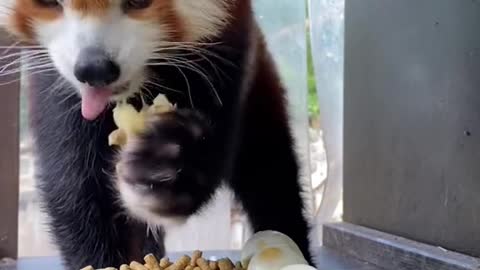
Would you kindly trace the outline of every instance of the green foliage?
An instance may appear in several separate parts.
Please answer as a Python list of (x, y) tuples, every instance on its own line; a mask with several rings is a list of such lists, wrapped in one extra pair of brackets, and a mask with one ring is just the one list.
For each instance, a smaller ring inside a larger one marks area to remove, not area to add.
[(306, 37), (307, 45), (307, 72), (308, 94), (308, 109), (310, 118), (317, 118), (320, 113), (319, 105), (318, 104), (317, 89), (315, 76), (311, 45), (310, 38), (310, 34), (307, 26), (307, 33)]

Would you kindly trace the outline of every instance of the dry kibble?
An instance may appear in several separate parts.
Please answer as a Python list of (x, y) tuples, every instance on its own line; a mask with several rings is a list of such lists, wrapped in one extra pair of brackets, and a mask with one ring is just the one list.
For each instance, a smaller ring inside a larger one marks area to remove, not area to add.
[(209, 264), (210, 269), (212, 270), (216, 270), (218, 269), (218, 265), (216, 261), (210, 261)]
[(170, 269), (173, 270), (184, 270), (187, 265), (189, 265), (190, 261), (191, 260), (189, 256), (184, 255), (172, 265), (174, 266)]
[(241, 262), (237, 262), (235, 265), (235, 270), (242, 270), (243, 268)]
[(232, 270), (234, 269), (234, 265), (233, 264), (229, 259), (225, 258), (218, 261), (218, 266), (220, 270)]
[(144, 266), (144, 265), (134, 261), (130, 263), (130, 268), (133, 270), (147, 270), (149, 269)]
[[(227, 258), (216, 261), (210, 261), (202, 257), (203, 253), (197, 250), (198, 251), (193, 252), (192, 257), (185, 255), (181, 257), (176, 261), (172, 263), (166, 256), (159, 261), (153, 254), (149, 254), (144, 257), (145, 264), (134, 261), (131, 262), (130, 265), (124, 264), (120, 266), (119, 270), (246, 270), (242, 267), (240, 262), (238, 262), (234, 265), (232, 261)], [(95, 270), (92, 266), (88, 266), (80, 270)], [(99, 270), (117, 270), (117, 268), (109, 267), (110, 268), (98, 269)]]
[(149, 254), (144, 257), (145, 265), (149, 270), (160, 270), (159, 262), (153, 254)]
[(201, 251), (197, 250), (195, 251), (194, 251), (192, 255), (192, 259), (190, 265), (192, 266), (196, 266), (196, 263), (198, 259), (202, 257), (203, 253)]
[(208, 263), (206, 259), (202, 258), (200, 258), (196, 260), (197, 264), (201, 269), (202, 270), (211, 270)]
[(171, 264), (171, 263), (168, 258), (163, 258), (161, 259), (159, 264), (161, 268), (166, 268), (170, 266)]

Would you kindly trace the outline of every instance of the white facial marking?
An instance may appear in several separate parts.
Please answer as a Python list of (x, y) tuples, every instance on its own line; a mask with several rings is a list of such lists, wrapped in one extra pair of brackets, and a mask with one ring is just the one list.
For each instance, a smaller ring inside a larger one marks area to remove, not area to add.
[(233, 2), (233, 0), (175, 0), (174, 3), (176, 9), (179, 15), (182, 18), (182, 22), (185, 26), (186, 36), (187, 41), (199, 41), (199, 40), (212, 37), (218, 34), (227, 24), (230, 16), (228, 8)]
[(60, 73), (81, 93), (87, 89), (86, 85), (78, 81), (74, 74), (74, 67), (81, 50), (91, 46), (102, 48), (120, 67), (120, 78), (110, 86), (113, 88), (130, 83), (128, 93), (137, 91), (144, 79), (145, 64), (152, 54), (156, 46), (156, 41), (166, 39), (167, 31), (162, 25), (150, 23), (132, 19), (123, 14), (119, 6), (111, 9), (106, 15), (100, 18), (94, 17), (84, 17), (65, 7), (63, 17), (52, 22), (35, 22), (35, 29), (39, 43), (47, 47), (52, 60)]
[[(33, 29), (38, 42), (47, 48), (56, 68), (77, 90), (80, 94), (87, 89), (86, 85), (78, 81), (74, 74), (74, 67), (80, 51), (89, 46), (101, 46), (120, 67), (120, 79), (112, 84), (113, 88), (129, 84), (128, 94), (138, 91), (146, 78), (145, 67), (147, 60), (151, 58), (154, 51), (162, 41), (168, 40), (168, 34), (171, 30), (167, 25), (163, 25), (159, 22), (148, 22), (131, 18), (122, 11), (120, 1), (113, 1), (109, 10), (100, 17), (82, 16), (69, 8), (67, 0), (63, 6), (63, 15), (53, 21), (45, 21), (35, 20), (32, 14)], [(192, 42), (200, 41), (218, 35), (227, 24), (230, 18), (229, 8), (236, 0), (173, 0), (173, 7), (185, 33), (183, 41)], [(6, 26), (9, 21), (9, 16), (13, 15), (15, 0), (0, 0), (0, 26)], [(125, 98), (125, 94), (116, 98)]]

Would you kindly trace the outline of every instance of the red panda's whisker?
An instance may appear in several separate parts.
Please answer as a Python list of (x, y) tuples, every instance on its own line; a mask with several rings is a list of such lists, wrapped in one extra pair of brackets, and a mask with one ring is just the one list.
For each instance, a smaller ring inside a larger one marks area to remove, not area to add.
[[(170, 63), (172, 63), (168, 60), (172, 60), (175, 61), (173, 65), (178, 68), (182, 67), (191, 71), (195, 72), (203, 78), (205, 82), (209, 85), (216, 98), (220, 105), (224, 105), (214, 85), (211, 81), (209, 76), (208, 76), (203, 68), (198, 67), (198, 65), (193, 65), (190, 63), (188, 63), (179, 59), (171, 58), (173, 59), (165, 59)], [(183, 75), (185, 75), (183, 72), (182, 70)]]
[(198, 56), (202, 59), (208, 62), (209, 64), (214, 70), (218, 78), (221, 80), (223, 78), (220, 75), (221, 72), (223, 76), (228, 78), (228, 75), (223, 72), (223, 71), (218, 69), (217, 65), (216, 65), (205, 55), (201, 53), (195, 53), (197, 52), (193, 53)]
[(199, 54), (197, 55), (202, 55), (206, 57), (212, 57), (217, 59), (223, 62), (232, 66), (236, 66), (234, 63), (227, 59), (210, 50), (203, 48), (195, 47), (191, 47), (193, 48), (187, 48), (184, 50), (189, 50), (193, 52)]
[[(165, 58), (175, 58), (180, 59), (185, 62), (188, 62), (195, 65), (197, 63), (195, 62), (200, 62), (204, 60), (208, 62), (210, 66), (214, 69), (214, 71), (219, 79), (221, 80), (223, 74), (223, 77), (230, 78), (223, 71), (218, 69), (217, 64), (216, 66), (208, 56), (211, 53), (207, 50), (205, 54), (197, 50), (192, 49), (194, 50), (184, 50), (189, 52), (187, 53), (175, 53), (174, 55), (168, 56), (161, 54), (155, 54), (149, 59), (154, 60), (161, 60)], [(182, 57), (193, 56), (198, 56), (198, 58), (196, 59), (185, 59)], [(225, 59), (220, 59), (224, 63), (229, 61)]]
[[(197, 73), (198, 74), (208, 83), (220, 105), (222, 105), (222, 100), (221, 100), (215, 87), (208, 76), (206, 74), (196, 67), (182, 61), (177, 60), (173, 63), (169, 60), (176, 60), (174, 59), (163, 59), (168, 62), (168, 64), (164, 62), (156, 63), (150, 63), (147, 65), (152, 66), (172, 66), (178, 69), (182, 74), (182, 76), (186, 77), (185, 73), (180, 68), (184, 68), (192, 71)], [(189, 93), (190, 97), (192, 95)], [(189, 91), (190, 92), (190, 88)]]
[[(30, 59), (26, 58), (28, 59), (17, 59), (5, 65), (0, 67), (0, 75), (5, 75), (6, 70), (7, 71), (9, 72), (17, 69), (21, 71), (23, 69), (28, 70), (32, 68), (41, 67), (48, 67), (52, 66), (53, 68), (53, 63), (51, 63), (50, 59)], [(31, 60), (23, 65), (22, 64), (26, 60)], [(10, 70), (7, 69), (11, 67), (16, 67)], [(17, 66), (20, 65), (20, 67)]]
[(147, 80), (143, 83), (146, 84), (148, 84), (154, 86), (174, 92), (178, 93), (182, 93), (181, 91), (174, 89), (171, 88), (163, 85), (159, 83), (149, 80)]
[(46, 52), (47, 52), (47, 48), (46, 50), (43, 46), (35, 45), (20, 45), (19, 46), (20, 42), (16, 42), (16, 43), (7, 46), (7, 45), (0, 46), (0, 49), (13, 48), (30, 50), (33, 51), (33, 50), (38, 51), (42, 50)]
[(50, 58), (37, 56), (35, 57), (20, 57), (9, 62), (2, 66), (0, 66), (0, 74), (9, 69), (7, 68), (14, 67), (19, 68), (18, 65), (22, 66), (22, 65), (27, 67), (36, 64), (36, 65), (40, 64), (44, 64), (50, 62)]
[(8, 46), (0, 46), (0, 49), (5, 49), (3, 53), (2, 54), (2, 55), (7, 54), (10, 50), (14, 48), (18, 48), (18, 44), (21, 42), (19, 41), (15, 42), (12, 45)]
[(195, 106), (193, 102), (193, 97), (192, 97), (190, 84), (188, 78), (179, 66), (175, 65), (173, 65), (177, 68), (184, 78), (187, 86), (187, 91), (192, 108), (195, 109)]
[(10, 58), (19, 57), (27, 57), (37, 55), (41, 55), (45, 54), (46, 56), (46, 53), (42, 52), (34, 51), (36, 52), (31, 51), (33, 52), (15, 52), (7, 54), (5, 53), (0, 56), (0, 60), (5, 60)]
[(38, 56), (31, 57), (27, 57), (16, 60), (17, 61), (21, 63), (21, 64), (25, 66), (29, 66), (33, 64), (44, 63), (45, 63), (49, 62), (53, 64), (48, 56), (40, 55), (36, 55)]
[(162, 52), (172, 50), (178, 50), (190, 52), (194, 54), (202, 54), (216, 58), (224, 62), (233, 66), (237, 66), (234, 63), (227, 59), (215, 53), (210, 50), (204, 48), (192, 46), (179, 46), (175, 47), (165, 47), (154, 50), (154, 52)]
[(160, 45), (171, 45), (182, 46), (180, 45), (190, 46), (194, 45), (201, 46), (217, 46), (223, 44), (223, 42), (196, 42), (178, 41), (161, 41), (157, 43)]
[(54, 67), (49, 68), (41, 67), (36, 67), (34, 68), (23, 69), (21, 68), (17, 69), (8, 71), (9, 72), (0, 73), (0, 77), (12, 75), (19, 73), (20, 73), (23, 71), (28, 71), (30, 75), (31, 74), (37, 74), (37, 72), (45, 72), (54, 71), (57, 69)]
[(207, 72), (204, 68), (197, 64), (196, 61), (189, 61), (181, 58), (175, 57), (170, 57), (165, 59), (173, 61), (177, 63), (184, 64), (192, 68), (193, 69), (197, 69), (199, 72), (200, 70), (202, 74), (206, 76)]
[(62, 76), (58, 76), (58, 77), (51, 85), (40, 90), (41, 94), (42, 93), (52, 92), (47, 94), (49, 94), (53, 93), (58, 90), (62, 90), (64, 88), (61, 88), (67, 84), (66, 78), (65, 80)]
[(46, 92), (46, 94), (62, 95), (66, 95), (63, 99), (59, 101), (59, 105), (64, 103), (72, 97), (76, 95), (76, 91), (65, 91), (70, 89), (70, 87), (64, 87), (68, 85), (66, 80), (59, 77), (52, 85), (51, 87), (46, 87), (48, 88), (43, 89), (43, 92)]
[(169, 66), (173, 67), (177, 69), (184, 79), (187, 87), (187, 91), (189, 98), (190, 103), (193, 109), (194, 107), (195, 109), (191, 92), (191, 87), (188, 78), (181, 68), (182, 66), (176, 63), (172, 63), (167, 59), (163, 59), (168, 62), (166, 64), (165, 62), (159, 63), (148, 63), (147, 66)]
[(144, 100), (143, 94), (144, 95), (149, 98), (153, 100), (156, 97), (153, 94), (153, 93), (152, 89), (151, 89), (144, 84), (142, 87), (142, 90), (144, 90), (140, 92), (141, 98), (144, 103), (145, 98)]
[[(40, 70), (33, 72), (29, 73), (29, 75), (33, 75), (42, 73), (46, 73), (47, 72), (57, 70), (54, 68), (50, 68), (52, 69), (46, 69)], [(8, 85), (9, 84), (14, 83), (21, 80), (21, 79), (19, 76), (18, 78), (10, 81), (0, 83), (0, 86)], [(6, 74), (0, 74), (0, 77), (10, 75), (21, 72), (19, 71), (15, 72)]]
[[(4, 75), (10, 72), (15, 72), (16, 70), (20, 71), (24, 70), (26, 71), (34, 69), (49, 67), (54, 67), (53, 63), (51, 63), (49, 59), (44, 59), (46, 60), (38, 60), (23, 64), (25, 65), (13, 65), (20, 62), (21, 61), (15, 61), (3, 66), (0, 71), (0, 75)], [(8, 68), (13, 66), (15, 68), (8, 69)]]

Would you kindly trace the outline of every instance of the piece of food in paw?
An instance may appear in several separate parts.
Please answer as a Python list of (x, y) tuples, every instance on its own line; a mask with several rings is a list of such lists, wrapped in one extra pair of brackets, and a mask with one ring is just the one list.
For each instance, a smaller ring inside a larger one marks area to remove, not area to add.
[(127, 142), (127, 135), (124, 129), (117, 129), (113, 131), (112, 131), (109, 136), (108, 138), (108, 142), (110, 146), (116, 145), (121, 146), (125, 145)]
[(136, 136), (145, 131), (147, 118), (152, 115), (166, 113), (174, 110), (176, 106), (169, 102), (166, 96), (160, 93), (153, 101), (153, 104), (149, 106), (145, 105), (143, 107), (139, 112), (132, 105), (125, 102), (118, 102), (113, 110), (113, 119), (115, 124), (118, 128), (110, 133), (108, 140), (109, 146), (124, 146), (132, 136)]
[(165, 95), (161, 94), (159, 94), (153, 101), (152, 105), (148, 107), (148, 112), (152, 114), (159, 114), (168, 112), (172, 111), (176, 109), (176, 106), (169, 101)]

